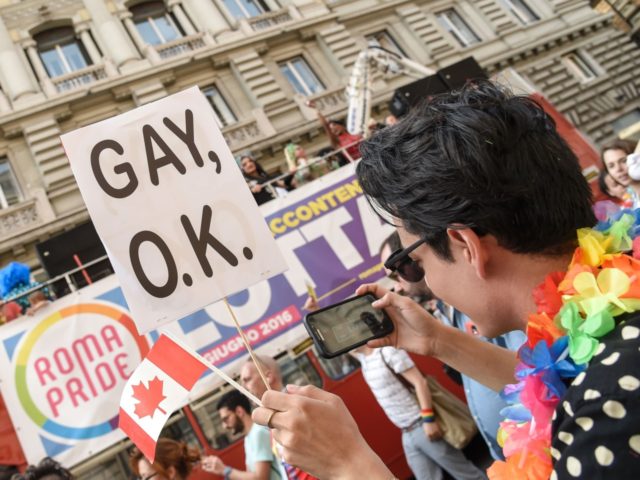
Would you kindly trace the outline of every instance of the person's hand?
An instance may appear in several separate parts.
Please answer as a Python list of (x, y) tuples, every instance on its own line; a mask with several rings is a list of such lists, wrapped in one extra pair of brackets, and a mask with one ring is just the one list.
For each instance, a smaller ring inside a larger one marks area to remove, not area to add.
[(261, 399), (263, 406), (253, 410), (252, 417), (255, 422), (272, 428), (273, 437), (282, 447), (280, 451), (284, 461), (301, 469), (321, 479), (392, 478), (392, 474), (366, 443), (360, 433), (357, 425), (340, 397), (311, 385), (303, 386), (287, 385), (289, 394), (268, 389)]
[(431, 441), (437, 441), (443, 437), (443, 433), (440, 427), (437, 422), (433, 422), (429, 423), (423, 423), (423, 429), (427, 437)]
[(254, 193), (260, 193), (263, 187), (261, 184), (257, 184), (251, 187), (251, 191)]
[(206, 456), (201, 458), (201, 465), (203, 470), (207, 472), (212, 473), (219, 475), (223, 475), (224, 473), (225, 466), (221, 459), (216, 456), (212, 455), (210, 456)]
[(392, 346), (423, 355), (435, 355), (439, 332), (444, 328), (442, 324), (425, 310), (422, 306), (407, 297), (390, 292), (378, 284), (366, 284), (360, 286), (356, 291), (357, 295), (371, 293), (379, 299), (372, 304), (377, 309), (383, 308), (394, 323), (394, 331), (388, 336), (369, 341), (367, 345), (373, 348), (388, 346)]
[(317, 107), (317, 106), (314, 100), (307, 100), (305, 103), (306, 106), (310, 108), (316, 109)]
[(313, 297), (309, 296), (308, 296), (303, 306), (303, 309), (311, 312), (312, 311), (318, 310), (320, 308), (318, 302)]

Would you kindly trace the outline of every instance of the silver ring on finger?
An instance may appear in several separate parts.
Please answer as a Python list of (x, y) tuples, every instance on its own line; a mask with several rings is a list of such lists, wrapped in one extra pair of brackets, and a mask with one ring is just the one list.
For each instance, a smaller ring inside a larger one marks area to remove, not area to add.
[(276, 410), (272, 410), (269, 416), (267, 421), (267, 425), (269, 429), (273, 429), (274, 428), (271, 422), (273, 418), (278, 411)]

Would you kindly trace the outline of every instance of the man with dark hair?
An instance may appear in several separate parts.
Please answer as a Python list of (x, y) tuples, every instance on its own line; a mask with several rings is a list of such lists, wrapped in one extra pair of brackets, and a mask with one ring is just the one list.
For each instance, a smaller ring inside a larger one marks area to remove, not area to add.
[(248, 398), (235, 389), (222, 396), (217, 405), (217, 409), (224, 427), (235, 435), (241, 433), (245, 435), (244, 441), (246, 472), (225, 465), (218, 456), (207, 456), (202, 459), (202, 467), (205, 471), (214, 473), (223, 476), (225, 480), (281, 480), (279, 465), (271, 448), (270, 433), (268, 429), (254, 423), (251, 418), (251, 405)]
[[(410, 278), (424, 277), (434, 294), (473, 319), (480, 335), (493, 337), (515, 329), (528, 331), (528, 340), (518, 354), (478, 340), (458, 330), (442, 325), (409, 299), (372, 285), (360, 287), (357, 293), (371, 292), (380, 298), (373, 306), (387, 310), (397, 329), (387, 337), (370, 342), (370, 346), (391, 345), (437, 358), (495, 390), (504, 389), (511, 405), (501, 426), (506, 462), (496, 462), (488, 472), (492, 478), (640, 478), (640, 420), (640, 317), (637, 312), (640, 294), (640, 265), (626, 253), (638, 231), (635, 214), (624, 215), (594, 229), (590, 190), (572, 151), (558, 133), (551, 118), (531, 98), (514, 96), (489, 82), (431, 99), (392, 128), (382, 130), (361, 146), (363, 157), (356, 171), (365, 194), (397, 227), (405, 250), (387, 266)], [(365, 443), (340, 398), (311, 387), (289, 388), (290, 395), (267, 391), (253, 417), (261, 424), (269, 422), (288, 462), (300, 465), (321, 478), (389, 478), (393, 476)]]
[[(404, 292), (426, 308), (436, 318), (442, 322), (483, 340), (508, 349), (515, 351), (522, 345), (526, 338), (522, 331), (514, 331), (492, 338), (483, 337), (478, 334), (477, 329), (471, 319), (458, 310), (435, 298), (422, 277), (416, 282), (409, 282), (396, 272), (392, 272), (399, 287), (392, 290), (398, 293)], [(462, 376), (446, 364), (445, 371), (456, 381), (463, 384), (467, 403), (477, 426), (494, 460), (503, 459), (497, 437), (500, 419), (500, 411), (507, 406), (498, 393), (471, 378), (466, 375)], [(381, 249), (381, 262), (386, 263), (392, 255), (402, 249), (397, 230), (383, 242)], [(416, 299), (421, 294), (433, 299), (426, 304)], [(431, 308), (430, 302), (436, 302), (435, 308)]]

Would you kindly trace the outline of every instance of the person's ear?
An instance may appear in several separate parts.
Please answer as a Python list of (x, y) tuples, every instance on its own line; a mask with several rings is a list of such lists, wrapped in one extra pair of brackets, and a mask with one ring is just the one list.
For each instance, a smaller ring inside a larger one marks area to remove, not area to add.
[(173, 480), (178, 478), (176, 468), (173, 466), (169, 466), (166, 471), (167, 471), (167, 473), (169, 480)]
[(481, 239), (471, 228), (463, 228), (459, 229), (453, 228), (448, 228), (447, 233), (452, 251), (457, 250), (467, 264), (472, 267), (480, 278), (486, 279), (486, 268), (488, 260), (488, 251)]

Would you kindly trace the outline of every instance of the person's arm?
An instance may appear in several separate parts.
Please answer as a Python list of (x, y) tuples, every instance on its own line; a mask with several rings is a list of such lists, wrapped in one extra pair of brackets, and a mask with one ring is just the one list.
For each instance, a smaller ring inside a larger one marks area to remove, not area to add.
[(222, 476), (227, 480), (269, 480), (271, 462), (267, 461), (260, 461), (256, 462), (256, 471), (254, 472), (245, 471), (230, 467), (224, 464), (220, 458), (216, 456), (205, 456), (201, 460), (202, 469), (207, 472)]
[(265, 461), (257, 461), (255, 464), (255, 472), (243, 471), (236, 469), (232, 469), (228, 477), (231, 480), (269, 480), (270, 476), (271, 462)]
[[(270, 390), (266, 392), (261, 399), (263, 406), (253, 410), (252, 417), (257, 424), (266, 425), (270, 418), (274, 439), (282, 446), (281, 452), (283, 460), (287, 463), (300, 468), (321, 480), (360, 480), (364, 478), (372, 480), (392, 480), (394, 476), (384, 463), (367, 444), (360, 433), (357, 425), (340, 397), (311, 385), (303, 386), (287, 385), (287, 393)], [(271, 416), (274, 410), (278, 412)]]
[(335, 149), (341, 148), (338, 137), (334, 135), (330, 128), (329, 123), (327, 119), (316, 106), (315, 102), (309, 100), (306, 104), (307, 106), (316, 110), (317, 116), (326, 134), (330, 141), (331, 146)]
[(389, 336), (370, 341), (368, 345), (372, 347), (392, 346), (423, 355), (432, 356), (449, 365), (460, 372), (497, 391), (501, 391), (507, 384), (514, 383), (514, 370), (517, 363), (516, 353), (473, 337), (455, 328), (443, 325), (418, 304), (409, 298), (392, 293), (377, 284), (367, 284), (359, 287), (356, 292), (359, 296), (370, 292), (380, 299), (373, 303), (374, 308), (384, 308), (394, 323), (394, 331)]
[[(414, 386), (417, 398), (421, 411), (429, 410), (433, 412), (433, 407), (430, 389), (429, 388), (425, 376), (416, 367), (412, 367), (399, 373)], [(433, 441), (442, 438), (443, 433), (433, 416), (433, 422), (424, 421), (423, 428), (428, 438)]]

